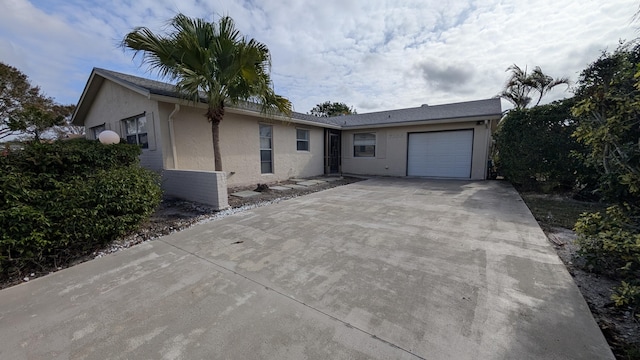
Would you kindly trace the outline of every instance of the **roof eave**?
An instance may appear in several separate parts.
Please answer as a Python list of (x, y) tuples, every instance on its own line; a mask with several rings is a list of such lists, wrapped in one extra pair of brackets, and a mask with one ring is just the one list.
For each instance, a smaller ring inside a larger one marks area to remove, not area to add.
[[(237, 108), (228, 106), (224, 108), (226, 113), (230, 113), (244, 115), (266, 119), (276, 120), (284, 122), (289, 122), (304, 125), (312, 126), (335, 129), (341, 129), (341, 126), (317, 122), (279, 115), (267, 115), (261, 112), (252, 110)], [(207, 104), (202, 102), (196, 103), (182, 98), (156, 94), (151, 94), (149, 99), (169, 103), (176, 103), (181, 105), (192, 106), (202, 109), (207, 109)]]
[(335, 129), (341, 129), (342, 126), (323, 123), (300, 119), (294, 117), (290, 117), (281, 115), (267, 115), (263, 113), (251, 110), (242, 109), (236, 108), (229, 107), (225, 108), (225, 112), (245, 115), (264, 118), (264, 119), (275, 120), (310, 126)]
[[(82, 106), (88, 93), (90, 89), (94, 83), (94, 80), (96, 73), (95, 69), (93, 69), (88, 80), (87, 81), (84, 88), (79, 100), (75, 107), (74, 111), (71, 118), (71, 123), (74, 125), (81, 126), (85, 125), (83, 123), (79, 123), (78, 120), (80, 118), (84, 119), (86, 115), (87, 110)], [(104, 79), (102, 79), (99, 84), (94, 86), (99, 86)]]
[(353, 130), (377, 128), (383, 128), (407, 126), (411, 126), (428, 125), (448, 123), (455, 123), (470, 122), (484, 120), (499, 120), (502, 115), (494, 114), (484, 115), (470, 116), (451, 118), (427, 120), (422, 120), (408, 121), (389, 123), (368, 124), (362, 125), (344, 125), (340, 128), (344, 130)]

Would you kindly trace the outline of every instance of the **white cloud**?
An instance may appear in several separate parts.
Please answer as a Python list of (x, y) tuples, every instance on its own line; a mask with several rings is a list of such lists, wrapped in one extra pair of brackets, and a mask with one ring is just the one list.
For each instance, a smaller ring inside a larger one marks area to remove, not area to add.
[[(503, 71), (513, 63), (531, 68), (537, 65), (552, 76), (568, 76), (575, 81), (580, 71), (606, 48), (615, 49), (618, 39), (630, 39), (637, 36), (630, 17), (637, 9), (637, 2), (630, 0), (568, 0), (560, 2), (548, 0), (516, 0), (506, 3), (496, 0), (444, 1), (440, 0), (388, 1), (327, 0), (322, 2), (290, 0), (280, 1), (222, 0), (214, 2), (195, 0), (116, 0), (107, 2), (76, 0), (2, 0), (0, 4), (0, 60), (19, 68), (48, 94), (65, 103), (73, 103), (77, 101), (92, 67), (101, 67), (144, 76), (152, 76), (117, 45), (122, 37), (136, 26), (146, 26), (158, 32), (177, 11), (211, 20), (221, 15), (231, 15), (243, 33), (269, 45), (273, 59), (273, 77), (277, 91), (291, 99), (298, 111), (306, 112), (316, 104), (327, 100), (344, 102), (357, 108), (359, 112), (487, 98), (498, 93), (507, 75)], [(549, 100), (568, 96), (558, 89), (552, 93)]]

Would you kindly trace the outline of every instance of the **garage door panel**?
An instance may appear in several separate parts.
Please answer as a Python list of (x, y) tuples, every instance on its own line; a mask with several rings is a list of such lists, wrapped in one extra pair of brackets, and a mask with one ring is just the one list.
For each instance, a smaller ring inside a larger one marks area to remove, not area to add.
[(409, 133), (407, 173), (410, 176), (440, 177), (455, 178), (470, 178), (471, 168), (473, 137), (473, 130), (458, 130), (454, 131), (415, 133)]

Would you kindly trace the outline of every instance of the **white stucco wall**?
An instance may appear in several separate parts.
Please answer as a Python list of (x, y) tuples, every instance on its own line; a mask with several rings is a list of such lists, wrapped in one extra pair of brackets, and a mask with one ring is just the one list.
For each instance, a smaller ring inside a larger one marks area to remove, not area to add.
[(229, 208), (228, 202), (226, 176), (223, 172), (205, 171), (177, 170), (164, 170), (162, 173), (162, 186), (166, 195), (176, 197), (182, 199), (203, 203), (211, 206), (218, 210)]
[(143, 96), (110, 81), (104, 81), (101, 86), (84, 120), (87, 138), (92, 139), (93, 133), (90, 128), (104, 124), (106, 129), (114, 131), (119, 134), (121, 138), (125, 138), (122, 120), (142, 113), (146, 113), (148, 132), (149, 149), (143, 149), (140, 158), (142, 166), (159, 172), (163, 168), (162, 145), (162, 137), (160, 125), (160, 116), (157, 102), (150, 100)]
[[(473, 129), (474, 133), (471, 178), (475, 180), (482, 180), (486, 178), (485, 174), (487, 159), (487, 146), (491, 129), (488, 125), (482, 124), (478, 125), (476, 121), (427, 125), (349, 130), (342, 130), (342, 172), (348, 174), (387, 176), (407, 176), (407, 149), (409, 133), (451, 130)], [(376, 133), (376, 157), (353, 157), (353, 138), (355, 133)]]
[[(220, 145), (222, 157), (222, 170), (227, 173), (227, 185), (237, 186), (276, 182), (295, 177), (307, 177), (324, 174), (324, 129), (311, 126), (300, 126), (291, 122), (284, 122), (233, 113), (228, 111), (220, 125)], [(203, 170), (214, 171), (211, 125), (204, 116), (205, 108), (181, 107), (180, 111), (174, 115), (174, 123), (177, 169)], [(273, 174), (260, 174), (260, 150), (259, 123), (273, 126)], [(310, 151), (296, 151), (296, 128), (309, 130), (310, 140)], [(166, 161), (167, 166), (174, 161)]]

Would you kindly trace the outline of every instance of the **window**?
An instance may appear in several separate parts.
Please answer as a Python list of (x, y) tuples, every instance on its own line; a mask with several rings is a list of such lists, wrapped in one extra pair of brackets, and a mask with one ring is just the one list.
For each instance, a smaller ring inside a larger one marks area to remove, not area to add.
[(375, 157), (376, 133), (360, 133), (358, 134), (354, 134), (354, 141), (353, 139), (354, 147), (354, 157)]
[(309, 151), (309, 130), (300, 129), (296, 129), (297, 150), (300, 151)]
[(103, 124), (101, 125), (95, 126), (90, 128), (92, 137), (95, 140), (97, 140), (101, 132), (105, 131), (105, 124)]
[(260, 140), (260, 153), (261, 169), (261, 173), (266, 174), (273, 173), (272, 140), (272, 126), (259, 124)]
[(144, 112), (143, 114), (130, 118), (123, 120), (125, 128), (125, 134), (127, 143), (140, 145), (144, 149), (148, 149), (149, 147), (147, 132), (146, 119)]

